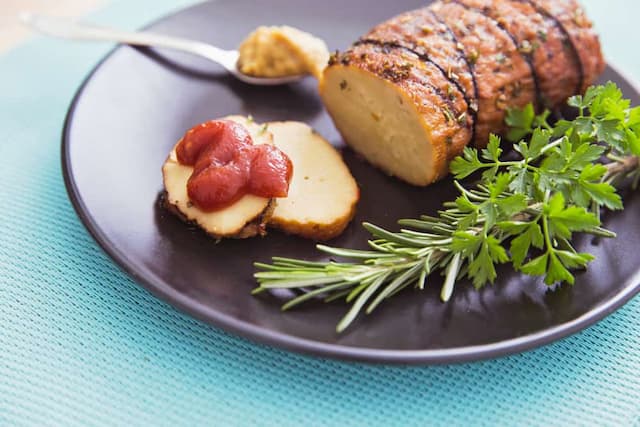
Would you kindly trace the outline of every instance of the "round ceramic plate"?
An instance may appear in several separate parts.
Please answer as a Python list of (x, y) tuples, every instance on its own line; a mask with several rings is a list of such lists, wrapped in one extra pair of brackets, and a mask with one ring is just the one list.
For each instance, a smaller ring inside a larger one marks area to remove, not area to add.
[[(282, 296), (270, 294), (253, 297), (253, 261), (268, 262), (271, 256), (321, 259), (312, 242), (273, 232), (266, 237), (240, 241), (228, 240), (217, 243), (203, 233), (188, 227), (157, 204), (162, 188), (160, 168), (169, 151), (185, 130), (198, 123), (229, 114), (251, 114), (257, 121), (296, 120), (307, 122), (339, 148), (361, 187), (362, 197), (354, 221), (344, 234), (330, 244), (363, 249), (368, 236), (360, 225), (364, 220), (393, 229), (397, 219), (432, 213), (455, 194), (450, 180), (424, 188), (412, 188), (374, 169), (345, 148), (321, 104), (312, 78), (286, 87), (252, 87), (236, 81), (206, 61), (183, 54), (119, 47), (98, 65), (80, 89), (70, 109), (63, 135), (62, 156), (67, 189), (79, 216), (100, 245), (135, 280), (161, 298), (200, 319), (253, 340), (301, 352), (355, 360), (406, 363), (446, 363), (483, 359), (522, 351), (562, 338), (599, 320), (629, 300), (640, 289), (640, 250), (640, 197), (626, 197), (626, 210), (607, 216), (605, 225), (620, 234), (618, 238), (597, 243), (585, 238), (579, 241), (579, 249), (591, 252), (597, 257), (586, 272), (577, 275), (576, 285), (550, 290), (537, 280), (524, 277), (507, 268), (500, 269), (497, 283), (478, 292), (467, 284), (459, 284), (452, 300), (445, 305), (437, 298), (441, 281), (434, 277), (425, 291), (407, 290), (369, 315), (358, 320), (343, 334), (335, 333), (335, 324), (346, 311), (347, 305), (313, 303), (285, 313), (281, 312)], [(163, 19), (149, 27), (152, 31), (203, 40), (225, 48), (233, 48), (257, 25), (287, 24), (307, 30), (325, 39), (331, 49), (344, 48), (373, 25), (403, 11), (424, 5), (419, 1), (370, 2), (365, 0), (326, 0), (322, 2), (285, 0), (267, 2), (224, 0), (200, 4)], [(601, 79), (615, 81), (635, 104), (640, 103), (638, 91), (610, 66)]]

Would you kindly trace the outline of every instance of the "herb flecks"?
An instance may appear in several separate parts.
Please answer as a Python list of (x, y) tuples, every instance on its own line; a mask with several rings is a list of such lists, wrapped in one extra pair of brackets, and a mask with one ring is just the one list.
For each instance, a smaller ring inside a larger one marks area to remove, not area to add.
[(477, 50), (473, 49), (468, 53), (467, 59), (470, 65), (475, 65), (477, 62), (479, 58), (479, 53)]
[[(401, 230), (393, 232), (368, 223), (363, 225), (371, 235), (367, 251), (318, 245), (318, 249), (333, 260), (318, 262), (274, 257), (271, 264), (257, 263), (255, 277), (259, 284), (255, 292), (283, 288), (299, 292), (283, 308), (288, 309), (308, 300), (321, 298), (326, 301), (343, 300), (352, 306), (337, 327), (338, 332), (346, 329), (360, 313), (370, 313), (384, 301), (408, 287), (424, 289), (433, 274), (443, 274), (445, 278), (440, 294), (443, 301), (449, 300), (458, 285), (467, 280), (479, 289), (497, 279), (497, 265), (508, 263), (523, 274), (542, 277), (547, 285), (575, 282), (574, 271), (585, 268), (594, 259), (593, 255), (576, 250), (572, 244), (574, 235), (582, 233), (605, 237), (616, 236), (601, 226), (600, 213), (603, 209), (616, 210), (624, 207), (616, 186), (630, 180), (634, 189), (640, 181), (640, 107), (632, 108), (614, 83), (590, 88), (585, 95), (571, 98), (568, 103), (580, 112), (575, 120), (560, 120), (553, 125), (548, 123), (549, 111), (537, 116), (532, 105), (508, 112), (509, 139), (515, 141), (514, 154), (505, 160), (499, 136), (491, 136), (488, 146), (480, 151), (469, 147), (450, 164), (459, 195), (455, 200), (445, 203), (437, 215), (399, 221)], [(461, 179), (477, 178), (476, 184), (463, 185)]]

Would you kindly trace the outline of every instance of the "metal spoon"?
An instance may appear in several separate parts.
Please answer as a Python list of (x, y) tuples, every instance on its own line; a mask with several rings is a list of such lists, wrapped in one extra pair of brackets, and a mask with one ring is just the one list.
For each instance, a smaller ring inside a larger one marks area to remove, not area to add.
[(245, 75), (238, 70), (237, 65), (239, 54), (238, 50), (224, 50), (204, 42), (146, 32), (132, 32), (78, 23), (71, 20), (40, 15), (28, 12), (24, 12), (19, 15), (22, 22), (40, 33), (55, 37), (80, 40), (109, 41), (138, 46), (147, 46), (171, 49), (185, 52), (200, 56), (217, 63), (223, 67), (236, 78), (248, 84), (269, 86), (286, 84), (297, 81), (305, 76), (298, 75), (274, 78), (261, 78)]

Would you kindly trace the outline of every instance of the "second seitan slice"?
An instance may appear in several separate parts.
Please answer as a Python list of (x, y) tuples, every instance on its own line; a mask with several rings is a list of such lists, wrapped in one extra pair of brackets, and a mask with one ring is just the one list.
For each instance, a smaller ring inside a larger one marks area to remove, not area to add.
[(359, 189), (355, 180), (336, 149), (306, 124), (298, 122), (273, 122), (268, 124), (268, 130), (274, 137), (274, 144), (290, 158), (294, 166), (288, 197), (276, 199), (276, 205), (268, 224), (285, 232), (316, 240), (329, 240), (341, 234), (353, 217), (359, 196)]

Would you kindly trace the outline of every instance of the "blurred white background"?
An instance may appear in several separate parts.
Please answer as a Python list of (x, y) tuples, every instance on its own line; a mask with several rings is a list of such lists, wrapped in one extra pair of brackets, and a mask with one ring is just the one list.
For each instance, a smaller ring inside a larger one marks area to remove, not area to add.
[(0, 0), (0, 53), (4, 52), (27, 38), (31, 34), (18, 21), (17, 16), (20, 11), (29, 11), (49, 14), (58, 16), (75, 17), (82, 16), (95, 10), (101, 6), (107, 3), (107, 0)]
[[(605, 56), (622, 70), (632, 75), (636, 80), (640, 80), (640, 56), (637, 52), (640, 41), (640, 32), (636, 31), (637, 23), (637, 16), (633, 13), (629, 13), (629, 6), (634, 4), (637, 0), (579, 0), (587, 10), (589, 16), (593, 21), (602, 41)], [(26, 10), (60, 16), (75, 17), (82, 17), (110, 3), (119, 2), (133, 2), (137, 0), (0, 0), (0, 54), (23, 41), (31, 35), (29, 31), (21, 26), (16, 16), (21, 11)], [(606, 27), (606, 31), (601, 30)]]

